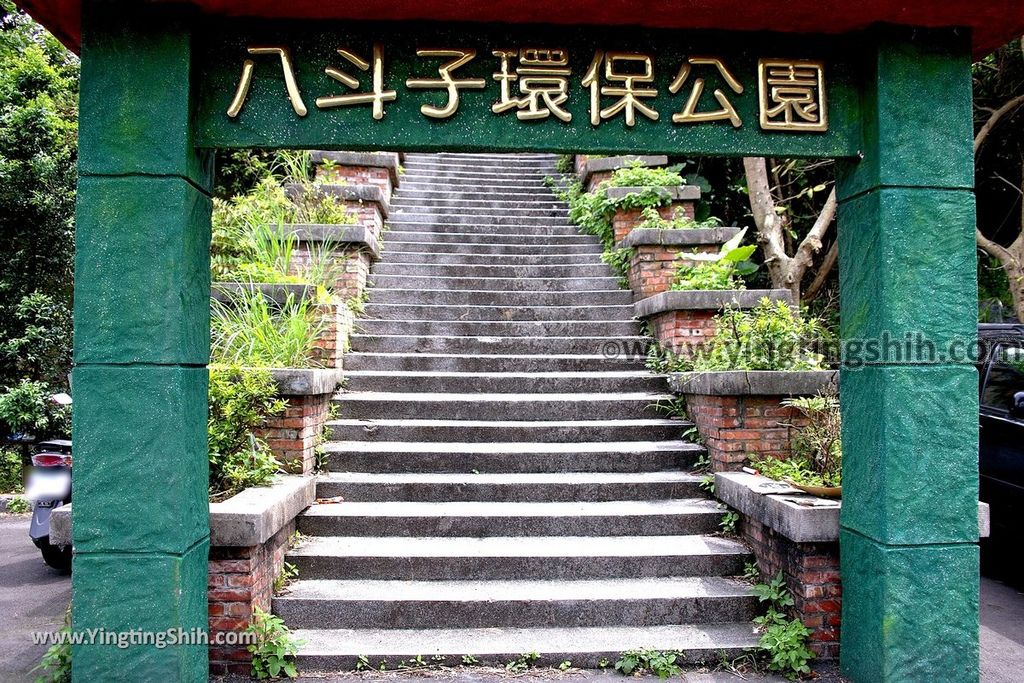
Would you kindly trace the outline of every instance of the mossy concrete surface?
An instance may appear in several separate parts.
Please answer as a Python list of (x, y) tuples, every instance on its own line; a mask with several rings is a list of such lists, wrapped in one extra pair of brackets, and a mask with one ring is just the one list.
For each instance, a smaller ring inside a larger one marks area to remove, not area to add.
[[(948, 354), (951, 343), (970, 344), (976, 335), (976, 307), (971, 86), (969, 37), (958, 31), (878, 30), (873, 66), (864, 85), (864, 159), (858, 164), (841, 164), (838, 181), (842, 336), (846, 342), (879, 345), (877, 358), (846, 356), (841, 374), (843, 425), (843, 507), (840, 515), (843, 606), (841, 661), (844, 674), (857, 683), (884, 681), (978, 681), (977, 375), (970, 362)], [(930, 340), (939, 355), (911, 354), (909, 358), (883, 346), (887, 335), (898, 340), (908, 333)]]

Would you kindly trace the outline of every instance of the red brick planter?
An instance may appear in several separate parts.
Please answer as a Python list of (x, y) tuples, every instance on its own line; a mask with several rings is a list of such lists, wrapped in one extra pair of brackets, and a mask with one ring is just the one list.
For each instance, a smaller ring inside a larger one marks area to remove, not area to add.
[(336, 260), (344, 264), (334, 287), (334, 297), (341, 301), (359, 298), (365, 290), (371, 266), (380, 254), (379, 233), (372, 228), (358, 225), (300, 224), (291, 225), (289, 229), (296, 236), (297, 242), (293, 255), (293, 265), (297, 271), (309, 261), (312, 251), (319, 248), (325, 243), (329, 245)]
[(717, 253), (722, 245), (740, 232), (738, 228), (723, 227), (706, 229), (634, 229), (616, 246), (632, 250), (627, 276), (636, 300), (640, 300), (669, 290), (675, 278), (677, 270), (686, 259), (681, 252)]
[[(700, 189), (695, 186), (674, 186), (670, 187), (611, 187), (606, 190), (607, 198), (614, 200), (620, 200), (630, 194), (637, 194), (654, 190), (665, 199), (666, 204), (656, 208), (660, 216), (666, 220), (681, 217), (693, 219), (695, 215), (695, 203), (700, 197)], [(612, 221), (616, 246), (642, 222), (642, 209), (632, 209), (620, 208), (615, 211)]]
[(638, 160), (645, 166), (650, 167), (667, 166), (669, 157), (662, 155), (631, 155), (599, 158), (577, 157), (577, 173), (586, 192), (592, 192), (603, 182), (609, 179), (615, 170), (626, 167)]
[[(378, 240), (383, 230), (384, 221), (388, 218), (390, 211), (390, 194), (377, 185), (354, 185), (321, 183), (314, 186), (316, 193), (320, 196), (330, 196), (345, 207), (346, 211), (357, 219), (353, 225), (367, 229)], [(301, 196), (302, 190), (301, 186), (294, 184), (285, 184), (285, 190), (293, 200)]]
[(265, 440), (277, 459), (288, 471), (298, 474), (306, 474), (313, 471), (320, 437), (328, 416), (330, 402), (339, 381), (339, 374), (336, 370), (312, 369), (271, 369), (272, 374), (278, 386), (277, 395), (285, 401), (286, 407), (282, 415), (270, 419), (257, 435)]
[(375, 153), (353, 152), (334, 152), (314, 151), (312, 155), (312, 162), (317, 165), (317, 179), (323, 182), (354, 185), (375, 185), (382, 189), (389, 201), (394, 189), (398, 187), (400, 182), (400, 160), (398, 154), (389, 152)]
[[(255, 606), (269, 613), (273, 594), (273, 583), (282, 570), (289, 541), (295, 529), (295, 517), (315, 501), (315, 480), (310, 477), (282, 477), (271, 487), (250, 488), (224, 502), (210, 504), (210, 549), (208, 569), (208, 605), (211, 644), (219, 633), (242, 632), (248, 625)], [(251, 658), (244, 645), (210, 645), (210, 673), (217, 674), (236, 673), (249, 674)]]
[(797, 410), (780, 405), (785, 398), (814, 395), (823, 391), (837, 391), (838, 373), (834, 371), (725, 371), (680, 373), (672, 376), (670, 383), (675, 393), (684, 397), (689, 418), (693, 421), (706, 447), (714, 472), (739, 470), (750, 456), (786, 458), (791, 456), (790, 437), (791, 425), (806, 425), (806, 419)]
[(803, 494), (760, 476), (743, 473), (720, 473), (716, 475), (715, 491), (718, 498), (741, 513), (740, 534), (752, 549), (764, 581), (782, 572), (793, 598), (795, 615), (812, 631), (810, 647), (820, 659), (833, 659), (839, 656), (839, 645), (842, 589), (840, 575), (838, 534), (840, 503)]
[(695, 352), (714, 335), (716, 327), (715, 317), (726, 307), (749, 309), (755, 307), (762, 298), (791, 302), (791, 296), (788, 290), (687, 290), (683, 291), (665, 291), (642, 299), (634, 304), (635, 316), (648, 321), (656, 340), (663, 349), (685, 357)]

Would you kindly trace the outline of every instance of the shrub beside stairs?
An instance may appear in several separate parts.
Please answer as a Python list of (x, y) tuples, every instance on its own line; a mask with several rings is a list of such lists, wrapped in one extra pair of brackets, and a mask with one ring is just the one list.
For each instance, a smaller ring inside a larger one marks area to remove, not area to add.
[(329, 473), (318, 480), (318, 497), (344, 500), (313, 505), (298, 520), (298, 529), (309, 538), (286, 558), (299, 568), (299, 578), (272, 606), (304, 642), (297, 663), (304, 672), (351, 669), (361, 655), (373, 664), (440, 655), (453, 665), (469, 654), (482, 663), (502, 663), (536, 651), (543, 663), (592, 667), (629, 649), (681, 650), (690, 662), (735, 655), (758, 642), (750, 622), (757, 608), (748, 585), (733, 578), (750, 558), (743, 544), (716, 534), (723, 511), (698, 488), (701, 477), (686, 471), (703, 449), (681, 438), (689, 425), (654, 407), (671, 399), (666, 380), (645, 370), (639, 323), (633, 319), (632, 298), (601, 261), (598, 240), (578, 233), (543, 178), (555, 175), (555, 156), (476, 154), (408, 154), (404, 179), (393, 200), (385, 253), (372, 272), (369, 302), (345, 360), (346, 388), (335, 397), (341, 417), (330, 424)]

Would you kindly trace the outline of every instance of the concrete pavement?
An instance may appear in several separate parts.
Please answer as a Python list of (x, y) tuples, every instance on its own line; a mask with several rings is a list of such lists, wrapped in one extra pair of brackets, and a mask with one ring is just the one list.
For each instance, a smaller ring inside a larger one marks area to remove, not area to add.
[(70, 600), (70, 577), (59, 573), (44, 564), (40, 553), (28, 537), (29, 519), (27, 515), (14, 515), (0, 514), (0, 681), (15, 683), (34, 680), (36, 674), (29, 673), (37, 664), (47, 648), (42, 645), (33, 645), (30, 634), (34, 631), (57, 631), (63, 624), (64, 614)]

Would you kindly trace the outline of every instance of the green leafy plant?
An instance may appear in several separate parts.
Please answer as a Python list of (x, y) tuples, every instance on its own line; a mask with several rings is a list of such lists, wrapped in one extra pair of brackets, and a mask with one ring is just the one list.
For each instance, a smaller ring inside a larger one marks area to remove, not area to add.
[(684, 184), (684, 180), (678, 171), (678, 167), (647, 167), (641, 160), (633, 160), (621, 168), (614, 170), (608, 182), (608, 186), (619, 187), (669, 187), (680, 186)]
[(649, 649), (637, 649), (623, 652), (613, 667), (625, 676), (633, 675), (637, 676), (648, 673), (656, 675), (659, 679), (665, 679), (679, 674), (682, 670), (676, 661), (682, 659), (682, 653), (678, 651), (660, 651)]
[(575, 155), (571, 154), (564, 154), (557, 157), (555, 166), (556, 170), (560, 173), (566, 174), (574, 172), (574, 161)]
[(636, 253), (636, 249), (627, 247), (604, 251), (601, 256), (603, 262), (610, 266), (619, 279), (621, 286), (628, 287), (628, 273), (631, 262)]
[(756, 245), (740, 246), (747, 229), (744, 229), (721, 247), (717, 254), (693, 252), (681, 255), (685, 260), (678, 270), (672, 286), (672, 290), (728, 290), (745, 288), (742, 278), (755, 272), (759, 267), (749, 261), (756, 249)]
[(524, 653), (507, 663), (505, 667), (506, 671), (513, 673), (521, 673), (533, 667), (539, 659), (539, 654), (536, 652)]
[(788, 617), (787, 612), (794, 606), (794, 601), (786, 586), (783, 574), (780, 570), (769, 582), (754, 585), (752, 590), (762, 604), (766, 603), (766, 613), (753, 620), (762, 630), (762, 636), (759, 642), (759, 647), (766, 652), (769, 658), (769, 669), (782, 673), (791, 680), (811, 672), (808, 663), (814, 656), (807, 646), (807, 641), (812, 632), (799, 619)]
[(735, 535), (740, 517), (739, 513), (735, 511), (729, 510), (724, 514), (719, 523), (719, 528), (724, 535)]
[(757, 581), (760, 577), (760, 572), (757, 566), (756, 562), (746, 562), (744, 565), (744, 570), (741, 576), (743, 580), (753, 583)]
[(50, 398), (51, 394), (50, 388), (45, 382), (24, 379), (0, 394), (0, 430), (10, 434), (30, 435), (39, 438), (48, 437), (52, 435), (64, 435), (69, 432), (70, 410), (53, 402)]
[(753, 458), (750, 465), (762, 475), (780, 481), (786, 481), (803, 486), (834, 487), (841, 486), (842, 469), (841, 422), (838, 398), (831, 395), (820, 394), (815, 396), (786, 399), (781, 404), (796, 409), (806, 418), (806, 425), (790, 425), (792, 457), (787, 459), (765, 458)]
[(0, 447), (0, 493), (20, 493), (23, 489), (23, 462), (21, 454), (15, 449)]
[(71, 626), (71, 606), (69, 605), (65, 612), (63, 625), (57, 633), (57, 640), (45, 652), (38, 665), (33, 668), (30, 672), (40, 672), (39, 676), (35, 679), (35, 683), (71, 683), (72, 659), (72, 654), (70, 634)]
[(254, 678), (261, 680), (283, 676), (294, 679), (298, 674), (293, 660), (303, 642), (296, 639), (281, 619), (265, 612), (258, 607), (254, 607), (252, 619), (245, 632), (255, 637), (255, 642), (247, 646), (247, 650), (253, 655), (251, 667), (251, 673)]
[(670, 219), (666, 219), (656, 207), (646, 207), (641, 213), (641, 220), (636, 227), (643, 229), (696, 229), (721, 227), (722, 221), (715, 217), (709, 217), (703, 220), (697, 220), (687, 216), (679, 209), (675, 210), (675, 215)]
[(475, 665), (479, 663), (478, 658), (471, 654), (467, 654), (462, 656), (461, 661), (463, 665)]
[(325, 329), (324, 322), (313, 314), (315, 303), (305, 298), (298, 298), (290, 292), (282, 303), (272, 301), (257, 289), (242, 289), (229, 295), (226, 301), (212, 300), (211, 335), (211, 355), (218, 363), (262, 367), (282, 367), (305, 368), (318, 366), (313, 356), (316, 341)]
[(281, 571), (274, 580), (272, 589), (275, 594), (281, 592), (290, 582), (298, 577), (299, 571), (297, 566), (288, 562), (284, 562)]
[(255, 435), (256, 430), (264, 426), (269, 418), (281, 414), (285, 407), (284, 402), (276, 397), (276, 385), (269, 371), (264, 369), (214, 366), (210, 368), (208, 433), (211, 495), (224, 497), (247, 487), (269, 485), (280, 468), (266, 444)]
[(766, 296), (750, 311), (728, 308), (717, 318), (715, 335), (691, 357), (672, 357), (667, 364), (674, 371), (759, 370), (819, 370), (824, 368), (822, 355), (811, 350), (812, 344), (821, 339), (824, 333), (820, 322), (814, 318), (804, 319), (783, 301), (770, 301)]
[(24, 514), (31, 511), (31, 503), (23, 496), (18, 495), (8, 501), (7, 509), (6, 511), (11, 514)]

